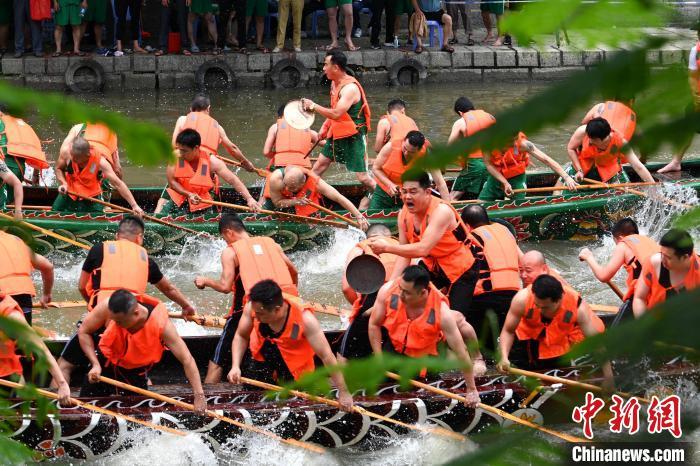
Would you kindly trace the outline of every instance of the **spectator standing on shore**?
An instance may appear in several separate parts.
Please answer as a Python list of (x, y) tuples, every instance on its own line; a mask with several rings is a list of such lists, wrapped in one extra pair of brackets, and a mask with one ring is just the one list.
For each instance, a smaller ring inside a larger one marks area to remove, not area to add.
[[(485, 0), (481, 2), (480, 6), (482, 17), (487, 34), (481, 44), (488, 45), (500, 46), (504, 45), (504, 38), (500, 33), (499, 28), (500, 20), (504, 12), (506, 3), (505, 0)], [(493, 37), (492, 30), (492, 23), (491, 14), (494, 14), (496, 21), (496, 35)]]
[[(24, 49), (25, 39), (24, 35), (25, 25), (29, 23), (31, 34), (33, 52), (35, 56), (39, 57), (43, 56), (42, 33), (42, 21), (31, 21), (29, 5), (29, 0), (13, 0), (14, 22), (14, 35), (15, 49), (14, 58), (20, 58), (24, 53)], [(0, 3), (9, 4), (9, 0), (4, 0)]]
[(233, 5), (233, 0), (218, 0), (218, 9), (219, 7), (217, 26), (217, 32), (218, 38), (217, 47), (226, 52), (231, 50), (229, 46), (229, 28)]
[(4, 54), (7, 50), (8, 46), (9, 31), (9, 27), (12, 16), (12, 5), (9, 1), (0, 2), (0, 54)]
[(264, 53), (270, 53), (269, 49), (265, 48), (263, 44), (264, 28), (264, 24), (265, 18), (268, 14), (268, 5), (267, 0), (247, 0), (246, 5), (246, 20), (247, 28), (249, 29), (251, 24), (252, 18), (255, 17), (256, 39), (256, 49)]
[(290, 9), (292, 13), (293, 32), (292, 35), (293, 46), (295, 52), (301, 52), (301, 34), (302, 18), (304, 6), (304, 0), (280, 0), (278, 10), (278, 27), (276, 41), (276, 46), (273, 52), (279, 52), (283, 50), (286, 35), (287, 25)]
[[(117, 31), (117, 40), (115, 56), (120, 56), (124, 55), (123, 44), (129, 40), (133, 40), (133, 49), (134, 53), (146, 54), (148, 52), (139, 46), (138, 39), (139, 24), (143, 0), (115, 0), (115, 10), (117, 18), (116, 33)], [(129, 34), (127, 34), (127, 9), (130, 14)]]
[(467, 40), (466, 46), (473, 46), (475, 44), (472, 38), (471, 30), (472, 30), (469, 17), (469, 13), (467, 9), (470, 2), (451, 0), (446, 2), (447, 11), (453, 22), (453, 37), (449, 42), (450, 44), (454, 44), (458, 43), (456, 32), (459, 26), (460, 18), (461, 18)]
[(193, 32), (194, 28), (194, 22), (197, 17), (202, 17), (203, 21), (206, 25), (210, 36), (213, 40), (214, 44), (213, 54), (217, 55), (221, 52), (218, 46), (218, 36), (216, 22), (213, 13), (214, 9), (211, 0), (186, 0), (190, 10), (188, 16), (187, 32), (188, 32), (189, 41), (191, 45), (190, 49), (191, 53), (199, 53), (200, 49), (197, 45)]
[(176, 11), (178, 27), (181, 41), (181, 49), (184, 51), (190, 47), (189, 40), (187, 33), (187, 12), (186, 0), (160, 0), (161, 4), (160, 29), (159, 32), (159, 49), (154, 53), (157, 57), (168, 53), (168, 39), (170, 31), (171, 15), (173, 7)]
[[(448, 44), (449, 40), (453, 38), (452, 19), (441, 7), (441, 0), (412, 0), (415, 13), (418, 17), (423, 16), (426, 21), (435, 21), (443, 25), (444, 33), (442, 46), (441, 50), (446, 52), (453, 53), (455, 49)], [(417, 46), (415, 52), (420, 54), (423, 50), (421, 36), (416, 33)]]
[(329, 51), (339, 49), (338, 38), (338, 15), (339, 9), (342, 9), (342, 13), (344, 17), (345, 35), (344, 42), (348, 51), (355, 51), (361, 48), (354, 45), (352, 40), (353, 22), (353, 13), (352, 0), (325, 0), (325, 4), (328, 20), (329, 31), (331, 38), (331, 44), (323, 48), (325, 51)]
[(395, 28), (394, 26), (395, 18), (395, 8), (396, 0), (373, 0), (371, 8), (372, 12), (372, 16), (370, 21), (369, 28), (371, 28), (370, 39), (371, 48), (376, 50), (381, 48), (381, 44), (379, 40), (379, 36), (381, 32), (381, 22), (382, 12), (385, 11), (385, 30), (386, 28), (385, 44), (393, 45), (393, 40)]
[(63, 32), (66, 26), (72, 26), (73, 50), (73, 54), (80, 56), (85, 56), (86, 54), (80, 50), (80, 43), (83, 31), (82, 23), (84, 12), (80, 10), (88, 8), (86, 0), (54, 0), (54, 18), (55, 24), (54, 37), (56, 45), (56, 50), (53, 56), (57, 57), (61, 55)]
[(107, 13), (108, 9), (107, 5), (109, 0), (90, 0), (88, 3), (83, 20), (81, 30), (81, 36), (84, 36), (88, 23), (92, 23), (96, 45), (95, 53), (99, 55), (104, 55), (107, 51), (103, 44), (102, 35), (103, 28), (106, 23)]

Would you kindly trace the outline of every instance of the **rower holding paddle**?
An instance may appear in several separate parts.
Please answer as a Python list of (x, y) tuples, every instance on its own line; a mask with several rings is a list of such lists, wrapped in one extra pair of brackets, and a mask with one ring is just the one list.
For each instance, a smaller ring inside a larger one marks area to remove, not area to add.
[(224, 327), (214, 353), (209, 362), (205, 383), (218, 383), (221, 379), (222, 371), (231, 367), (231, 351), (233, 339), (243, 312), (243, 308), (248, 300), (248, 293), (255, 284), (265, 279), (272, 279), (281, 287), (283, 292), (298, 297), (298, 274), (294, 265), (272, 238), (265, 236), (254, 237), (249, 235), (242, 220), (236, 214), (224, 214), (219, 222), (219, 232), (228, 245), (221, 253), (221, 274), (218, 281), (202, 276), (195, 277), (194, 284), (200, 289), (211, 288), (221, 293), (233, 293), (232, 304)]
[(81, 137), (87, 141), (90, 145), (91, 149), (97, 152), (109, 162), (117, 176), (121, 179), (123, 178), (123, 172), (120, 160), (118, 145), (118, 137), (110, 128), (101, 123), (78, 123), (72, 127), (62, 144), (59, 153), (65, 157), (69, 157), (72, 143), (76, 137)]
[[(120, 393), (112, 386), (99, 382), (99, 377), (104, 373), (115, 379), (144, 389), (148, 389), (148, 371), (161, 360), (164, 352), (167, 348), (181, 364), (193, 390), (195, 411), (202, 413), (206, 410), (206, 402), (197, 366), (187, 347), (168, 317), (168, 311), (164, 304), (157, 299), (144, 294), (137, 297), (126, 289), (115, 290), (108, 300), (102, 301), (85, 318), (78, 332), (81, 348), (91, 365), (86, 381), (81, 388), (81, 397), (116, 395)], [(93, 338), (93, 334), (101, 328), (106, 328), (96, 348)]]
[[(315, 367), (314, 356), (318, 357), (325, 366), (335, 366), (337, 361), (323, 332), (311, 308), (298, 298), (283, 293), (279, 285), (272, 280), (263, 280), (254, 285), (249, 292), (249, 300), (244, 309), (232, 346), (233, 365), (228, 375), (229, 382), (240, 385), (242, 374), (249, 378), (266, 381), (286, 381), (297, 380), (307, 372), (312, 372)], [(349, 410), (353, 407), (353, 399), (347, 388), (341, 372), (334, 372), (331, 377), (338, 391), (338, 400), (342, 409)], [(248, 350), (251, 356), (242, 368), (243, 357)]]
[(127, 185), (117, 176), (109, 162), (97, 151), (91, 148), (90, 144), (83, 138), (79, 136), (73, 139), (68, 152), (60, 154), (55, 166), (55, 173), (59, 186), (59, 193), (52, 206), (52, 210), (60, 212), (104, 212), (104, 206), (100, 204), (84, 199), (80, 196), (101, 198), (103, 191), (101, 184), (103, 179), (108, 180), (111, 185), (115, 187), (123, 199), (127, 202), (138, 216), (144, 213), (135, 200)]
[[(25, 120), (11, 116), (7, 113), (4, 105), (0, 105), (0, 162), (4, 162), (12, 174), (23, 183), (27, 181), (33, 184), (38, 183), (40, 171), (49, 167), (40, 139), (32, 127)], [(0, 187), (0, 204), (17, 202), (13, 196), (14, 192), (7, 192), (4, 187)], [(26, 180), (25, 175), (28, 165), (34, 169), (32, 180)]]

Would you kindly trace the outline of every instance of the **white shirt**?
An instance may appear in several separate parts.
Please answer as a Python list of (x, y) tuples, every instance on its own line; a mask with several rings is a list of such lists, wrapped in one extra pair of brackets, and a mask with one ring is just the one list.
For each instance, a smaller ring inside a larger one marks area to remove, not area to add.
[(693, 46), (690, 51), (688, 62), (688, 69), (691, 71), (697, 71), (698, 67), (697, 66), (697, 47)]

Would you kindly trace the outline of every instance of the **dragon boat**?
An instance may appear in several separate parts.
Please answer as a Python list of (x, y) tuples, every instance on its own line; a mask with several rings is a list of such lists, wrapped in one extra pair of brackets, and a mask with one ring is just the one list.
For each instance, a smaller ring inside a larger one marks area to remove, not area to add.
[[(560, 195), (529, 196), (522, 200), (509, 200), (483, 203), (491, 217), (503, 221), (520, 240), (592, 240), (603, 234), (616, 220), (632, 214), (644, 198), (624, 190), (598, 189), (565, 192)], [(51, 211), (50, 207), (57, 193), (56, 189), (35, 187), (25, 189), (25, 219), (31, 223), (89, 245), (112, 238), (123, 213), (109, 210), (101, 214), (65, 214)], [(286, 251), (314, 249), (329, 242), (333, 236), (333, 228), (306, 223), (295, 223), (269, 214), (241, 214), (252, 234), (272, 236)], [(193, 234), (150, 222), (145, 235), (145, 247), (153, 255), (178, 254)], [(190, 215), (163, 217), (163, 219), (199, 232), (217, 234), (219, 212), (208, 215)], [(700, 158), (683, 162), (683, 170), (674, 176), (673, 185), (700, 190)], [(132, 191), (139, 204), (152, 212), (162, 191), (162, 187), (135, 187)], [(382, 210), (369, 210), (365, 213), (371, 223), (384, 223), (395, 232), (399, 208)], [(57, 250), (75, 253), (77, 247), (38, 233), (35, 237), (40, 251), (46, 253)], [(528, 173), (527, 184), (529, 188), (553, 187), (557, 179), (556, 174), (550, 172)], [(357, 204), (364, 193), (361, 185), (349, 182), (333, 185), (344, 195)], [(243, 200), (234, 190), (224, 188), (219, 195), (223, 202), (244, 204)], [(630, 180), (637, 181), (638, 177), (629, 166), (624, 166)], [(261, 186), (253, 186), (248, 189), (254, 197), (259, 197)], [(651, 163), (647, 165), (652, 173), (662, 167), (662, 163)], [(116, 192), (112, 200), (115, 204), (126, 205)], [(318, 213), (319, 217), (329, 220), (338, 220), (325, 213)], [(466, 204), (454, 205), (459, 209)], [(337, 212), (349, 216), (346, 211)]]

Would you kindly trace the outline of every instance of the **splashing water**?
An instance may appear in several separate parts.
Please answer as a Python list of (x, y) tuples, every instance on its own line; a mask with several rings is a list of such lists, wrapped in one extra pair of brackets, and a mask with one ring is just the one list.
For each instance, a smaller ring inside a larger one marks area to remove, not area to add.
[[(674, 219), (687, 211), (682, 204), (697, 206), (699, 202), (696, 190), (692, 188), (670, 183), (666, 183), (657, 187), (653, 187), (647, 190), (648, 197), (645, 197), (640, 207), (636, 212), (633, 218), (639, 224), (640, 232), (658, 241), (669, 227)], [(700, 231), (696, 229), (691, 234), (696, 237), (700, 236)]]
[(126, 440), (132, 447), (117, 454), (96, 461), (93, 463), (102, 466), (141, 465), (150, 464), (165, 464), (173, 466), (216, 466), (218, 463), (215, 455), (201, 438), (200, 436), (193, 434), (183, 438), (170, 435), (163, 435), (148, 429), (137, 429), (128, 433)]

